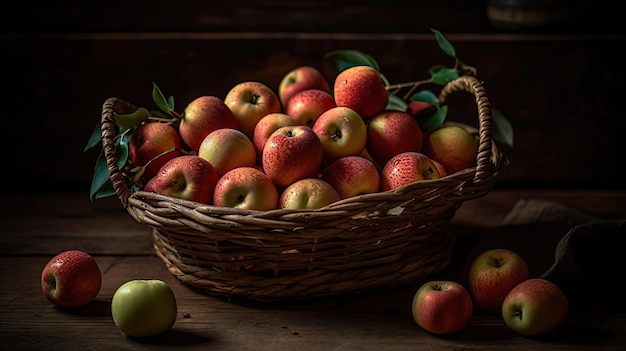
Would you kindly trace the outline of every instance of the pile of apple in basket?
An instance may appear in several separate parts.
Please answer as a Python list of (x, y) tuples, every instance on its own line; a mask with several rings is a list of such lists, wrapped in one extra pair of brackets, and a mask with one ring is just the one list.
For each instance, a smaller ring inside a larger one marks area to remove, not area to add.
[[(391, 85), (381, 72), (378, 63), (368, 54), (354, 50), (334, 50), (324, 58), (336, 65), (337, 73), (332, 82), (315, 66), (300, 66), (288, 71), (275, 89), (259, 81), (247, 81), (236, 84), (223, 97), (201, 96), (190, 102), (181, 113), (174, 111), (174, 97), (166, 99), (157, 85), (153, 84), (152, 96), (158, 110), (141, 107), (129, 114), (115, 113), (115, 120), (120, 129), (117, 147), (120, 165), (130, 161), (133, 188), (206, 204), (250, 210), (295, 209), (316, 209), (353, 196), (395, 189), (412, 182), (439, 178), (476, 165), (479, 141), (465, 126), (446, 120), (447, 106), (440, 106), (436, 95), (428, 90), (417, 90), (423, 84), (443, 85), (463, 75), (475, 75), (475, 69), (465, 65), (457, 58), (452, 45), (437, 31), (433, 31), (440, 47), (455, 60), (454, 68), (437, 67), (430, 70), (431, 78), (421, 81)], [(104, 158), (98, 158), (90, 195), (92, 199), (114, 195)], [(495, 115), (500, 126), (493, 137), (509, 144), (512, 133), (506, 119)], [(93, 147), (101, 141), (99, 126), (86, 147)]]

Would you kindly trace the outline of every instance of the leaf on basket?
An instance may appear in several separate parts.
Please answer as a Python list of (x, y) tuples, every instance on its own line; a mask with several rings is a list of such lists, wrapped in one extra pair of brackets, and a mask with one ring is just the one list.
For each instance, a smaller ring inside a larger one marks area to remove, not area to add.
[(101, 140), (102, 136), (101, 125), (99, 121), (95, 126), (91, 134), (83, 151), (84, 152), (86, 152), (96, 146), (100, 145)]
[(493, 139), (499, 142), (512, 148), (514, 143), (514, 137), (513, 128), (509, 120), (498, 110), (492, 107), (491, 109), (492, 113), (492, 117), (494, 126), (493, 131)]
[[(107, 162), (103, 150), (101, 150), (96, 161), (90, 192), (90, 199), (92, 200), (116, 194), (114, 189), (111, 194), (111, 189), (113, 189), (110, 178)], [(124, 166), (128, 158), (128, 148), (127, 139), (130, 138), (130, 134), (126, 133), (120, 138), (118, 143), (116, 143), (117, 165), (120, 169)]]

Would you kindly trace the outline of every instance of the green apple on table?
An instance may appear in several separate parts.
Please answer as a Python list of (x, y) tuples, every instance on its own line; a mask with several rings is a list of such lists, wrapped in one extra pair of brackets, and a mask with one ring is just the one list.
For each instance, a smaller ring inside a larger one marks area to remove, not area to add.
[(102, 280), (101, 272), (97, 263), (93, 257), (85, 251), (73, 249), (61, 252), (50, 259), (43, 268), (41, 274), (41, 286), (44, 296), (51, 302), (60, 307), (72, 309), (81, 307), (86, 305), (94, 300), (98, 294), (101, 288)]
[(111, 300), (111, 312), (113, 320), (116, 326), (125, 334), (132, 337), (143, 338), (158, 335), (170, 330), (175, 323), (177, 315), (177, 304), (175, 296), (172, 290), (165, 282), (155, 279), (134, 279), (126, 282), (117, 288)]
[(200, 146), (205, 137), (214, 130), (222, 128), (230, 128), (239, 129), (238, 120), (220, 97), (210, 96), (200, 96), (190, 102), (185, 108), (182, 114), (182, 117), (179, 123), (179, 132), (184, 143), (193, 151), (198, 152)]
[(229, 107), (235, 117), (238, 121), (240, 131), (250, 138), (252, 138), (255, 126), (261, 118), (268, 114), (282, 111), (281, 105), (278, 97), (272, 89), (263, 83), (255, 81), (246, 81), (233, 86), (229, 91), (224, 99), (224, 103)]

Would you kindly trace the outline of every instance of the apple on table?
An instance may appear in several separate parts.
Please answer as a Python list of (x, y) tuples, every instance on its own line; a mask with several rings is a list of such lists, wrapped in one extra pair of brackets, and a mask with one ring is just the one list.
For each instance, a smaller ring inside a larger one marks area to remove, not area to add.
[(448, 334), (455, 333), (465, 328), (472, 316), (473, 310), (473, 304), (470, 296), (467, 290), (459, 282), (444, 280), (433, 280), (425, 283), (418, 289), (414, 295), (412, 306), (412, 312), (414, 320), (420, 327), (429, 332), (435, 334)]
[(246, 81), (238, 84), (231, 88), (224, 99), (224, 102), (232, 112), (238, 122), (239, 128), (245, 135), (252, 139), (255, 126), (261, 118), (268, 114), (273, 113), (281, 112), (282, 108), (278, 97), (272, 89), (263, 83), (255, 81)]
[(72, 309), (82, 307), (93, 301), (97, 296), (101, 288), (102, 282), (102, 276), (98, 265), (94, 258), (86, 252), (81, 250), (72, 249), (61, 252), (50, 259), (43, 268), (41, 274), (41, 286), (44, 296), (51, 302), (60, 307)]
[(327, 80), (321, 71), (316, 67), (307, 65), (303, 65), (294, 68), (289, 71), (282, 77), (278, 87), (278, 95), (283, 107), (287, 104), (288, 100), (299, 91), (310, 89), (316, 89), (327, 92), (330, 92), (330, 86)]
[(202, 142), (207, 135), (216, 129), (227, 128), (239, 129), (239, 122), (230, 109), (220, 97), (210, 96), (200, 96), (189, 103), (184, 110), (179, 125), (179, 132), (184, 143), (193, 151), (197, 152)]

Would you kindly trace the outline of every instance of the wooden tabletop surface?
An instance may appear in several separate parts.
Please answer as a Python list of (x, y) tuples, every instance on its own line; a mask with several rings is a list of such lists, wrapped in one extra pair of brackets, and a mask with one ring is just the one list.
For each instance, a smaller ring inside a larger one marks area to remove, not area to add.
[[(101, 199), (91, 203), (85, 193), (0, 196), (0, 350), (169, 350), (173, 349), (204, 350), (493, 350), (513, 349), (534, 350), (623, 350), (626, 345), (626, 310), (623, 303), (604, 294), (624, 284), (619, 280), (594, 282), (597, 294), (572, 298), (569, 316), (559, 330), (545, 336), (530, 338), (516, 335), (497, 317), (476, 313), (465, 329), (456, 334), (441, 336), (432, 335), (419, 328), (412, 319), (410, 307), (414, 293), (421, 282), (402, 288), (359, 295), (267, 303), (234, 298), (229, 300), (196, 291), (177, 280), (153, 252), (150, 227), (135, 223), (116, 198)], [(466, 202), (458, 211), (450, 229), (459, 237), (452, 264), (432, 278), (462, 280), (464, 267), (472, 253), (490, 246), (506, 246), (517, 250), (529, 263), (531, 275), (538, 275), (547, 269), (554, 258), (554, 245), (571, 224), (562, 218), (555, 222), (507, 221), (507, 215), (518, 205), (533, 206), (535, 200), (543, 200), (603, 219), (626, 219), (626, 190), (506, 190), (494, 190), (483, 198)], [(129, 280), (139, 278), (162, 279), (171, 286), (177, 299), (178, 317), (172, 329), (161, 336), (144, 339), (129, 339), (114, 326), (110, 311), (111, 297), (118, 286)], [(95, 256), (103, 275), (103, 284), (96, 301), (78, 310), (70, 311), (57, 308), (44, 297), (40, 285), (41, 269), (53, 255), (69, 249), (81, 249)]]

